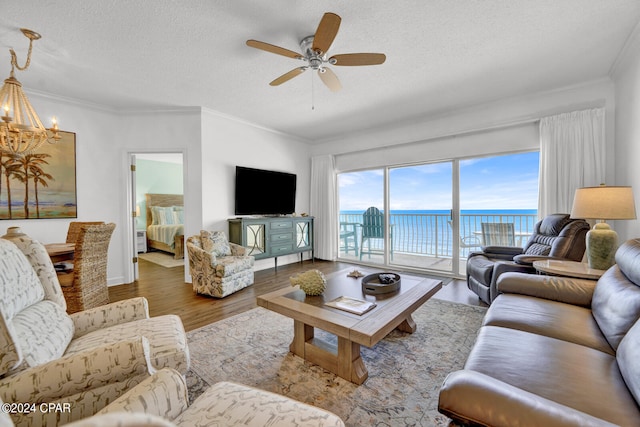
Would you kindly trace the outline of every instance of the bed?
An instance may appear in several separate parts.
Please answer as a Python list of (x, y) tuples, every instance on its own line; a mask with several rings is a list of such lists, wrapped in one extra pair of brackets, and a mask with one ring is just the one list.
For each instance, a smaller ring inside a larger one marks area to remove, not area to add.
[(145, 195), (146, 201), (147, 245), (151, 248), (174, 254), (174, 259), (180, 259), (184, 258), (184, 212), (183, 195), (173, 194), (155, 194), (149, 193)]

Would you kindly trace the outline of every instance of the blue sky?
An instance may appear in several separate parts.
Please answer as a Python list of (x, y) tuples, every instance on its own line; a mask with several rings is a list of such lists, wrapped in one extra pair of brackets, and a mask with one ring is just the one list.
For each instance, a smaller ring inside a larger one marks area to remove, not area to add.
[[(533, 152), (464, 160), (460, 161), (460, 201), (462, 210), (503, 209), (537, 209), (539, 152)], [(451, 208), (452, 180), (452, 166), (449, 162), (423, 165), (393, 168), (389, 171), (390, 192), (390, 205), (392, 210), (446, 210)], [(369, 206), (383, 207), (383, 190), (384, 174), (382, 169), (375, 170), (343, 173), (338, 176), (340, 210), (364, 211)]]

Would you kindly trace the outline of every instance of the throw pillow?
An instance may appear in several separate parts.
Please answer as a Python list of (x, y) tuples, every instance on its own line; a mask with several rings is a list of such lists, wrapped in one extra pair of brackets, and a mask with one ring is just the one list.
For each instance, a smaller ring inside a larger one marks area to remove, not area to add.
[(184, 224), (184, 208), (181, 206), (173, 206), (173, 213), (174, 223), (177, 224)]
[(229, 244), (225, 233), (220, 231), (213, 231), (201, 230), (200, 235), (201, 240), (203, 249), (207, 252), (214, 254), (216, 256), (227, 256), (231, 255), (231, 249)]
[(152, 225), (173, 225), (174, 221), (173, 208), (171, 207), (163, 207), (155, 206), (151, 208), (152, 214)]

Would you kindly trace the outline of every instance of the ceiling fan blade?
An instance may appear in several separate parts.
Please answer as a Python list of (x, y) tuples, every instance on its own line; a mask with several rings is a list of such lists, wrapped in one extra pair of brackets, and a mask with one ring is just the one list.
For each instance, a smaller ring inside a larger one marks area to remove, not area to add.
[(342, 19), (336, 14), (329, 12), (324, 14), (319, 24), (315, 33), (312, 48), (315, 51), (320, 51), (324, 54), (328, 51), (336, 36)]
[(251, 47), (273, 53), (285, 56), (296, 59), (298, 58), (302, 58), (301, 54), (284, 48), (267, 43), (255, 40), (247, 40), (246, 44)]
[[(342, 66), (355, 66), (378, 65), (384, 63), (386, 59), (386, 55), (379, 53), (356, 53), (352, 54), (340, 54), (332, 56), (329, 60), (333, 65)], [(331, 61), (335, 59), (335, 63)]]
[(342, 87), (340, 81), (336, 75), (331, 69), (327, 68), (323, 68), (324, 72), (318, 69), (319, 76), (325, 85), (333, 92), (339, 91)]
[(298, 67), (288, 72), (277, 78), (271, 82), (270, 83), (271, 86), (277, 86), (299, 75), (305, 71), (309, 67)]

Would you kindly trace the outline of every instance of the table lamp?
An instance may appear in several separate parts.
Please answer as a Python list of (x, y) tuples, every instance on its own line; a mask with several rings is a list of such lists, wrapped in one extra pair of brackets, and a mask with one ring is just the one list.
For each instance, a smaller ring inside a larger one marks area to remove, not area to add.
[(632, 188), (628, 186), (602, 186), (580, 188), (576, 190), (570, 218), (593, 219), (598, 221), (587, 234), (586, 241), (587, 260), (590, 268), (602, 270), (606, 270), (615, 263), (614, 258), (618, 240), (617, 233), (604, 221), (609, 220), (636, 219), (635, 203)]

